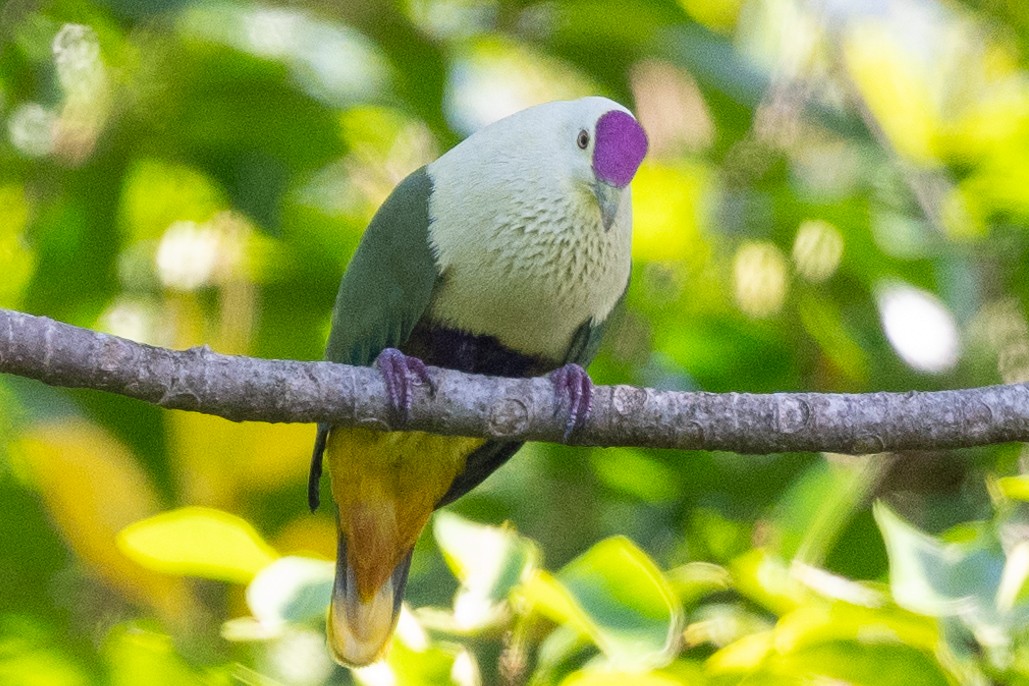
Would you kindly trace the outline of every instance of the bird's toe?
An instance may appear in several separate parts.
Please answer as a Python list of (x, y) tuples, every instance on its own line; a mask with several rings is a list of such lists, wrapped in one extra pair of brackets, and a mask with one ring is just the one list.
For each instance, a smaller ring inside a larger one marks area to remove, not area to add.
[(396, 348), (386, 348), (377, 357), (376, 364), (385, 383), (392, 412), (403, 422), (409, 421), (413, 401), (412, 384), (423, 383), (429, 386), (430, 392), (435, 393), (436, 387), (429, 375), (427, 367), (421, 359), (406, 355)]
[(567, 414), (563, 437), (566, 441), (574, 431), (582, 427), (587, 420), (592, 408), (593, 383), (589, 375), (584, 368), (577, 364), (571, 363), (561, 367), (550, 374), (550, 379), (554, 386), (555, 394), (558, 405), (558, 412), (567, 407)]

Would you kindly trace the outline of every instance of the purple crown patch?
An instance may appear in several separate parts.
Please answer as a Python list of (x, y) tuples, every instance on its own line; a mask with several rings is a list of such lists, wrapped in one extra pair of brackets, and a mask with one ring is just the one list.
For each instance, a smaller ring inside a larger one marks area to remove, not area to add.
[(648, 142), (644, 130), (632, 116), (620, 110), (611, 110), (601, 116), (596, 125), (593, 159), (593, 169), (599, 179), (616, 187), (624, 187), (631, 181), (647, 152)]

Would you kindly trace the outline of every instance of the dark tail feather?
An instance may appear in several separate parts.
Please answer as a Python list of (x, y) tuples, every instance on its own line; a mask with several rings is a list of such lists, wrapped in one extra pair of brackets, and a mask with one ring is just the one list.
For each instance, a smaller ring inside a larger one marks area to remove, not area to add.
[(362, 599), (358, 593), (354, 569), (349, 563), (344, 537), (340, 534), (337, 554), (336, 573), (328, 619), (328, 641), (333, 657), (344, 666), (357, 667), (369, 664), (384, 656), (397, 623), (409, 572), (413, 550), (409, 550), (387, 579), (371, 598)]
[(318, 508), (320, 504), (320, 480), (322, 473), (322, 462), (330, 427), (326, 424), (318, 424), (317, 434), (310, 465), (308, 485), (308, 504), (311, 512), (314, 513)]
[(434, 509), (440, 508), (452, 502), (477, 486), (515, 454), (523, 444), (522, 442), (508, 442), (488, 441), (467, 457), (464, 469), (454, 480), (448, 490), (439, 501), (435, 504)]

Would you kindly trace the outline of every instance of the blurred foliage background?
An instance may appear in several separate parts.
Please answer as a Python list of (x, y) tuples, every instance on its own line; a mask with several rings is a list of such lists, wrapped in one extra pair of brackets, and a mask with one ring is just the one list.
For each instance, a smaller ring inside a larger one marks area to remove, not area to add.
[[(591, 371), (597, 381), (716, 391), (847, 391), (940, 389), (1029, 380), (1029, 16), (1021, 0), (596, 0), (297, 0), (282, 4), (221, 0), (4, 0), (0, 2), (0, 305), (155, 344), (297, 359), (319, 359), (338, 280), (371, 214), (397, 181), (475, 129), (507, 113), (546, 100), (604, 93), (634, 108), (650, 135), (652, 152), (635, 181), (635, 269), (627, 307)], [(314, 427), (237, 424), (86, 391), (65, 391), (9, 377), (0, 379), (0, 682), (16, 686), (167, 684), (621, 684), (956, 684), (1029, 683), (1029, 537), (1022, 502), (1029, 497), (1023, 446), (865, 457), (801, 454), (752, 456), (530, 445), (483, 486), (438, 516), (418, 546), (400, 629), (387, 662), (354, 673), (331, 664), (322, 627), (334, 548), (332, 512), (307, 513), (304, 484)]]

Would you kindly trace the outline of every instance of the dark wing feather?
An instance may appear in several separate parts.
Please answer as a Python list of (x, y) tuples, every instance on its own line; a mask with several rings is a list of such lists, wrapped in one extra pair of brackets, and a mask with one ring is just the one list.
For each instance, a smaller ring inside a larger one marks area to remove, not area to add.
[(437, 509), (451, 503), (477, 486), (515, 454), (524, 443), (515, 442), (488, 441), (468, 456), (464, 469), (455, 479), (448, 490), (436, 505)]
[(619, 315), (622, 309), (625, 297), (625, 290), (622, 295), (616, 303), (609, 316), (599, 323), (595, 323), (592, 319), (585, 322), (577, 329), (563, 364), (576, 363), (583, 367), (588, 366), (596, 355), (600, 347), (604, 335), (611, 321)]

